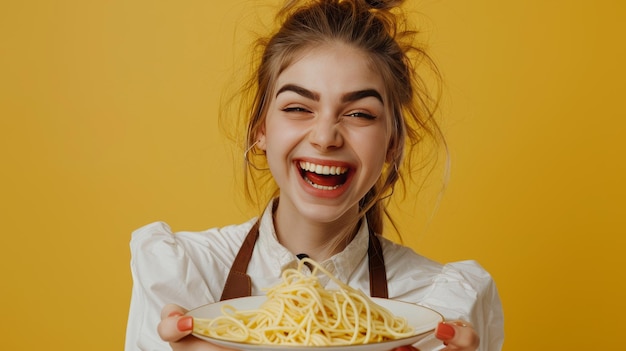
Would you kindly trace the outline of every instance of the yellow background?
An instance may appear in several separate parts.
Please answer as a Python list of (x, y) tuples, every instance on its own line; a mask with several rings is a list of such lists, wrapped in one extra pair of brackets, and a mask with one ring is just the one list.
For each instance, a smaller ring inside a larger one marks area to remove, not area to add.
[[(128, 244), (131, 230), (155, 220), (167, 220), (175, 230), (196, 230), (244, 221), (249, 216), (233, 177), (240, 159), (235, 162), (218, 129), (216, 115), (221, 94), (239, 60), (237, 41), (248, 33), (237, 25), (272, 10), (256, 1), (149, 1), (145, 0), (61, 1), (4, 1), (0, 11), (0, 209), (2, 236), (0, 303), (2, 350), (122, 350), (131, 285)], [(416, 208), (410, 200), (397, 214), (408, 245), (441, 262), (473, 258), (481, 262), (496, 279), (506, 313), (506, 350), (610, 349), (621, 344), (624, 325), (625, 172), (626, 109), (623, 96), (626, 79), (624, 39), (626, 6), (620, 1), (574, 1), (412, 0), (409, 9), (421, 12), (422, 27), (447, 81), (441, 120), (450, 145), (452, 165), (449, 185), (431, 220), (432, 200)]]

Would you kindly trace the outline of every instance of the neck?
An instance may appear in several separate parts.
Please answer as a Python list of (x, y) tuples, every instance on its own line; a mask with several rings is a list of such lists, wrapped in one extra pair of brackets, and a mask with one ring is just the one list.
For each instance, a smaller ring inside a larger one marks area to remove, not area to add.
[(350, 213), (346, 214), (335, 220), (328, 222), (320, 222), (307, 219), (297, 215), (289, 208), (288, 204), (281, 202), (276, 210), (274, 214), (274, 224), (278, 241), (290, 251), (295, 254), (299, 254), (303, 253), (317, 262), (321, 262), (342, 251), (349, 243), (356, 234), (359, 227), (358, 214), (358, 207)]

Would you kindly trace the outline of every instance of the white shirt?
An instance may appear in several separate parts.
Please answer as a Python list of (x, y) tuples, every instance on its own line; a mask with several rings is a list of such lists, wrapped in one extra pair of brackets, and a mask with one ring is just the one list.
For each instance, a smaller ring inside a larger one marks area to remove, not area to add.
[[(133, 233), (130, 245), (132, 254), (131, 265), (132, 276), (134, 281), (127, 330), (125, 350), (171, 350), (168, 344), (162, 341), (156, 332), (161, 310), (166, 303), (174, 303), (190, 309), (219, 300), (230, 268), (243, 241), (256, 219), (252, 219), (246, 223), (198, 232), (181, 232), (173, 233), (166, 223), (156, 222), (140, 228)], [(489, 274), (475, 261), (463, 261), (442, 265), (421, 256), (410, 249), (379, 236), (383, 249), (388, 285), (389, 298), (421, 304), (437, 310), (447, 319), (462, 319), (471, 322), (480, 336), (480, 351), (500, 350), (503, 342), (503, 318), (501, 305), (495, 285)], [(260, 220), (259, 236), (250, 261), (247, 272), (252, 281), (252, 295), (264, 295), (262, 289), (278, 284), (283, 269), (297, 265), (297, 257), (278, 242), (274, 228), (270, 203)], [(367, 223), (363, 222), (356, 236), (345, 249), (321, 264), (340, 280), (369, 294), (368, 243), (368, 232)], [(422, 351), (442, 349), (443, 344), (432, 336), (414, 345)], [(328, 288), (335, 288), (328, 279), (322, 282)]]

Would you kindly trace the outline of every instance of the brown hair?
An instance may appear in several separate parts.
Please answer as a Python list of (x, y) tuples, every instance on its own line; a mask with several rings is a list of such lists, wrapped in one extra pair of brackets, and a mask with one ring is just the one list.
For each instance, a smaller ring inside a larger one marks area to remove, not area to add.
[[(254, 76), (244, 88), (243, 93), (248, 97), (247, 112), (247, 132), (244, 150), (254, 149), (257, 133), (264, 123), (271, 94), (278, 76), (292, 63), (295, 57), (305, 49), (329, 43), (339, 42), (353, 46), (366, 53), (383, 78), (392, 116), (392, 134), (390, 142), (391, 157), (377, 182), (360, 201), (361, 212), (366, 215), (369, 224), (375, 232), (382, 233), (384, 216), (389, 217), (383, 201), (391, 195), (398, 180), (404, 185), (404, 179), (399, 170), (404, 163), (410, 172), (413, 149), (427, 137), (443, 142), (439, 128), (433, 117), (438, 101), (438, 95), (432, 96), (426, 87), (424, 79), (417, 74), (418, 66), (425, 66), (439, 82), (441, 77), (435, 65), (423, 48), (414, 44), (417, 32), (407, 29), (403, 14), (398, 7), (404, 1), (362, 0), (288, 0), (278, 14), (277, 19), (280, 25), (277, 31), (268, 38), (258, 40), (256, 47), (260, 56), (254, 69)], [(245, 177), (246, 195), (250, 200), (260, 202), (278, 194), (278, 189), (272, 181), (269, 172), (255, 172), (247, 162), (245, 166)], [(263, 157), (254, 157), (255, 153), (251, 151), (249, 161), (255, 169), (265, 168)]]

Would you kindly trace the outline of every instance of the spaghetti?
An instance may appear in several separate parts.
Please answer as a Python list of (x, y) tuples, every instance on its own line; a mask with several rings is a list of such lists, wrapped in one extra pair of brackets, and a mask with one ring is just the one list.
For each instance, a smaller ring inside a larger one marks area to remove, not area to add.
[[(267, 290), (267, 299), (258, 309), (239, 311), (228, 305), (222, 307), (222, 315), (212, 319), (194, 318), (194, 332), (211, 338), (255, 344), (321, 346), (363, 344), (393, 340), (414, 335), (413, 330), (404, 318), (394, 316), (391, 312), (373, 302), (366, 294), (343, 283), (313, 260), (305, 258), (300, 261), (297, 269), (286, 269), (282, 274), (282, 282)], [(327, 290), (322, 287), (316, 275), (318, 270), (329, 277), (341, 288), (335, 290)], [(306, 263), (312, 267), (312, 274), (307, 275), (301, 270)]]

